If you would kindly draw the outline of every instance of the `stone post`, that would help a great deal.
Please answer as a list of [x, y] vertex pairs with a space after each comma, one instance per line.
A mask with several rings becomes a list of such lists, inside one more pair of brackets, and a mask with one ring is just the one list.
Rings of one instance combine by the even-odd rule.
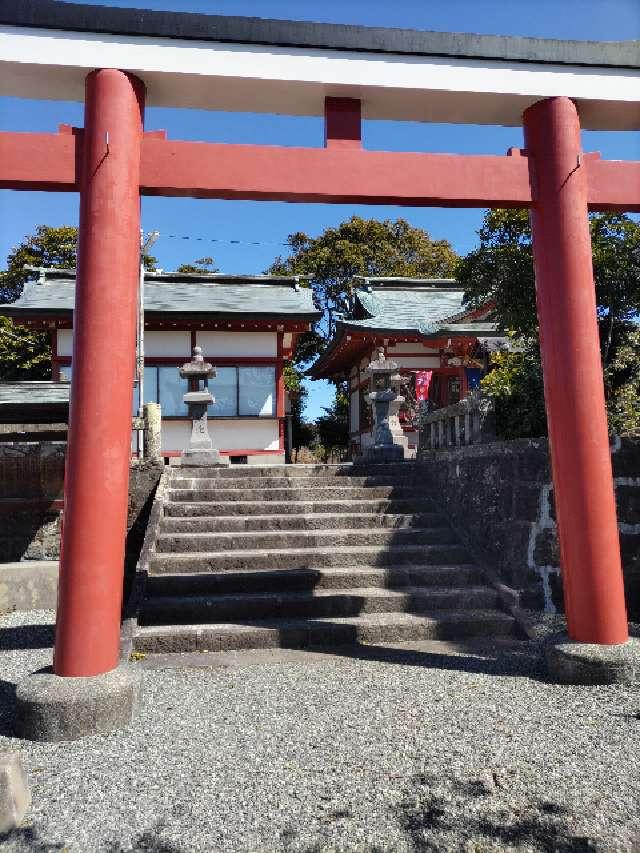
[[155, 461], [161, 459], [161, 408], [159, 404], [155, 403], [146, 403], [143, 408], [144, 430], [144, 459]]

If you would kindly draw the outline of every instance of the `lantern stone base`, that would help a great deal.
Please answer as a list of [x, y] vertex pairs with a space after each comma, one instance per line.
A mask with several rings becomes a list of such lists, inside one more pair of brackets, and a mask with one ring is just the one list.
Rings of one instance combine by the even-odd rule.
[[377, 463], [404, 461], [405, 457], [405, 450], [403, 446], [398, 444], [389, 444], [387, 445], [373, 445], [366, 449], [364, 457], [365, 461], [370, 462], [379, 462]]
[[203, 450], [194, 450], [188, 449], [183, 452], [177, 463], [182, 467], [191, 467], [195, 468], [210, 467], [228, 467], [230, 463], [228, 457], [222, 457], [217, 449]]
[[141, 675], [128, 665], [122, 664], [110, 672], [88, 677], [62, 677], [55, 674], [48, 668], [31, 674], [17, 685], [16, 695], [15, 724], [16, 735], [27, 740], [56, 742], [74, 740], [93, 735], [105, 733], [126, 727], [132, 720], [141, 691]]
[[626, 643], [611, 645], [591, 644], [572, 641], [565, 632], [551, 636], [545, 643], [545, 655], [548, 673], [554, 681], [567, 684], [632, 684], [640, 682], [640, 638], [630, 638]]

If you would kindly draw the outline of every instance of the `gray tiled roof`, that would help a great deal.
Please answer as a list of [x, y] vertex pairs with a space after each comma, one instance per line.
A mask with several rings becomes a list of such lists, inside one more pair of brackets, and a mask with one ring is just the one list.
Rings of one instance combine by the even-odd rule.
[[318, 378], [331, 375], [331, 362], [348, 330], [363, 330], [391, 336], [405, 334], [426, 338], [443, 334], [450, 335], [487, 336], [492, 337], [500, 333], [499, 325], [492, 321], [464, 322], [464, 289], [458, 286], [454, 279], [416, 279], [390, 277], [365, 279], [365, 287], [353, 291], [360, 313], [369, 314], [366, 318], [354, 319], [342, 316], [337, 319], [335, 333], [328, 346], [308, 372], [312, 376]]
[[65, 404], [69, 402], [69, 395], [70, 383], [65, 383], [42, 381], [17, 381], [15, 382], [0, 382], [0, 406], [19, 404], [40, 405], [44, 404], [59, 403]]
[[404, 288], [373, 287], [370, 292], [366, 290], [357, 290], [355, 294], [362, 307], [370, 316], [366, 319], [345, 321], [349, 326], [385, 330], [413, 330], [426, 335], [432, 332], [450, 317], [459, 313], [463, 306], [464, 289], [453, 286], [446, 287]]
[[[313, 305], [311, 288], [303, 287], [296, 288], [293, 278], [245, 277], [166, 274], [150, 276], [145, 279], [144, 296], [146, 314], [191, 314], [224, 316], [237, 315], [271, 317], [296, 317], [311, 321], [321, 316]], [[75, 278], [72, 273], [65, 276], [48, 276], [44, 283], [27, 282], [20, 299], [8, 305], [0, 305], [0, 312], [10, 316], [65, 313], [73, 310], [75, 290]]]

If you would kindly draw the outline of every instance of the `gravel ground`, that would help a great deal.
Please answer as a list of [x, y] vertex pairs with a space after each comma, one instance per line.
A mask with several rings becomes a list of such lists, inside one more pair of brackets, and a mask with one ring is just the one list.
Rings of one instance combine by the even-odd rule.
[[32, 786], [33, 806], [26, 824], [0, 841], [2, 851], [67, 851], [73, 853], [136, 851], [183, 853], [190, 851], [461, 851], [603, 851], [640, 851], [640, 689], [625, 687], [562, 687], [545, 683], [535, 642], [485, 653], [443, 654], [391, 650], [385, 660], [359, 659], [338, 654], [303, 663], [295, 661], [228, 668], [144, 669], [145, 691], [140, 714], [128, 731], [62, 744], [34, 744], [9, 738], [13, 683], [27, 673], [50, 663], [51, 613], [35, 612], [4, 616], [1, 637], [0, 747], [20, 750]]

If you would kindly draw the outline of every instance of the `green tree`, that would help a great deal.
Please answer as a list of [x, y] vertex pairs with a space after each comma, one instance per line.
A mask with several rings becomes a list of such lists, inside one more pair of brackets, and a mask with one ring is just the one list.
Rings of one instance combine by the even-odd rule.
[[50, 340], [47, 333], [34, 331], [22, 326], [14, 326], [9, 318], [0, 316], [0, 381], [37, 380], [51, 379], [51, 359]]
[[[17, 247], [12, 249], [8, 257], [6, 271], [0, 273], [0, 303], [10, 303], [19, 298], [26, 282], [37, 278], [38, 273], [26, 267], [75, 267], [76, 255], [77, 227], [65, 226], [54, 228], [40, 224], [34, 234], [28, 237]], [[14, 326], [8, 318], [0, 316], [0, 380], [34, 380], [51, 378], [51, 360], [50, 339], [48, 333], [31, 330], [23, 326]]]
[[[19, 246], [12, 249], [8, 257], [6, 270], [0, 273], [0, 303], [11, 303], [19, 298], [26, 282], [36, 280], [38, 273], [28, 267], [61, 268], [75, 268], [78, 230], [75, 226], [52, 227], [40, 224], [33, 235], [27, 236]], [[23, 326], [15, 325], [6, 317], [0, 316], [0, 381], [51, 379], [51, 356], [50, 339], [48, 333], [31, 330]], [[155, 269], [156, 259], [148, 254], [145, 258], [146, 269]]]
[[61, 268], [74, 268], [76, 263], [77, 228], [72, 226], [53, 227], [41, 225], [36, 228], [35, 234], [26, 237], [20, 245], [12, 249], [7, 259], [7, 269], [0, 274], [0, 302], [5, 303], [12, 302], [18, 299], [26, 282], [37, 278], [37, 273], [26, 268], [27, 266]]
[[640, 435], [640, 326], [634, 323], [620, 324], [617, 330], [620, 340], [613, 345], [615, 356], [610, 359], [604, 374], [605, 388], [609, 390], [607, 405], [610, 431], [622, 435]]
[[342, 384], [336, 388], [335, 399], [331, 407], [324, 407], [325, 414], [318, 417], [316, 421], [316, 425], [320, 447], [326, 462], [330, 452], [346, 448], [348, 444], [348, 398], [346, 385]]
[[179, 273], [215, 273], [219, 271], [212, 256], [207, 256], [196, 260], [192, 264], [187, 263], [179, 265], [175, 271]]
[[293, 365], [284, 365], [284, 381], [285, 387], [290, 396], [292, 423], [292, 448], [297, 450], [301, 447], [309, 446], [315, 437], [312, 425], [304, 421], [303, 417], [305, 402], [308, 392], [303, 383], [303, 373]]
[[515, 350], [498, 352], [492, 356], [493, 370], [482, 380], [482, 389], [493, 397], [495, 402], [496, 430], [499, 436], [506, 439], [522, 437], [537, 437], [546, 435], [547, 428], [542, 371], [537, 341], [530, 337], [517, 342]]
[[495, 301], [495, 314], [504, 327], [524, 337], [537, 335], [537, 322], [531, 234], [527, 210], [498, 210], [488, 211], [479, 230], [480, 246], [460, 260], [457, 272], [458, 281], [465, 287], [465, 301], [473, 306], [482, 304], [489, 300]]
[[314, 347], [329, 339], [334, 332], [335, 314], [349, 311], [354, 276], [404, 276], [450, 277], [456, 272], [457, 256], [448, 241], [432, 239], [426, 231], [412, 226], [403, 219], [382, 221], [353, 216], [335, 228], [329, 228], [315, 238], [300, 232], [289, 235], [288, 242], [291, 252], [288, 258], [278, 257], [267, 271], [272, 274], [304, 276], [311, 284], [316, 306], [323, 311], [323, 320], [317, 325]]
[[[483, 380], [483, 387], [497, 398], [498, 425], [503, 437], [532, 436], [546, 433], [535, 299], [535, 287], [530, 226], [527, 210], [491, 210], [486, 215], [479, 233], [481, 245], [460, 261], [457, 277], [465, 287], [467, 301], [471, 306], [490, 300], [494, 300], [496, 318], [520, 340], [517, 351], [496, 356], [494, 371]], [[638, 429], [638, 410], [640, 403], [640, 337], [635, 319], [640, 312], [640, 225], [621, 214], [590, 214], [596, 300], [601, 349], [610, 428], [621, 433]]]

